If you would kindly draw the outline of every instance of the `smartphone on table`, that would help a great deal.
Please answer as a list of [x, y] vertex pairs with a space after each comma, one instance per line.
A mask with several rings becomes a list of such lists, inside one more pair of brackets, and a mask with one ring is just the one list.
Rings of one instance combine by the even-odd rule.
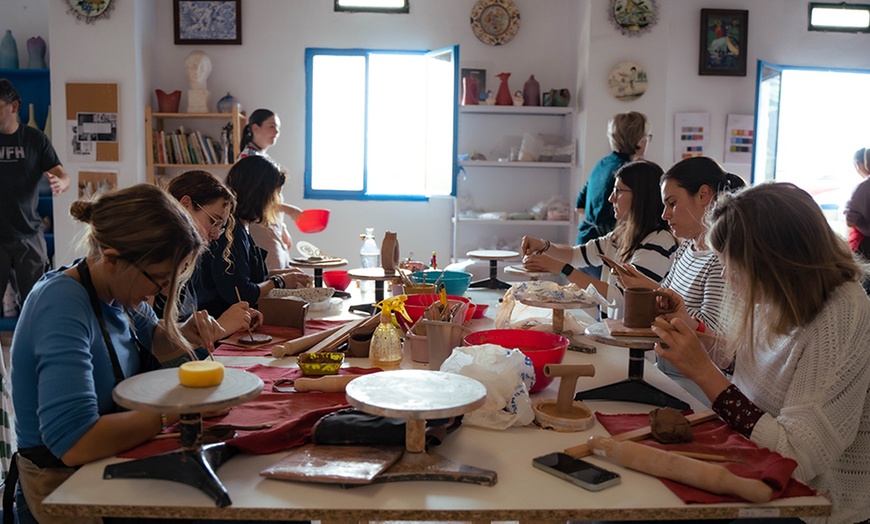
[[560, 452], [555, 452], [533, 459], [533, 466], [539, 469], [570, 482], [590, 491], [598, 491], [620, 483], [620, 476], [616, 473], [597, 466], [588, 462]]

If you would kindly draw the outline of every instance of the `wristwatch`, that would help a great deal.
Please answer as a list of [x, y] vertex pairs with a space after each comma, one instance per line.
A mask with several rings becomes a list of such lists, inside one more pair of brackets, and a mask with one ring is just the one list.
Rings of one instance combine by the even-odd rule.
[[561, 270], [560, 273], [563, 277], [567, 277], [574, 271], [574, 267], [570, 264], [565, 264]]
[[283, 278], [279, 275], [275, 276], [269, 278], [273, 283], [275, 288], [277, 289], [281, 289], [285, 288], [285, 282]]

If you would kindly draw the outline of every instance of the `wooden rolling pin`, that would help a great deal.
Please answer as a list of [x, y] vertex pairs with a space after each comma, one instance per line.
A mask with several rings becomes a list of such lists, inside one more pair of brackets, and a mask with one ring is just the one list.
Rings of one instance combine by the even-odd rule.
[[639, 471], [678, 482], [717, 494], [735, 495], [752, 502], [767, 502], [772, 499], [773, 493], [771, 487], [760, 480], [740, 477], [732, 473], [723, 466], [712, 464], [629, 441], [620, 442], [606, 437], [594, 436], [589, 439], [588, 444], [595, 454], [610, 458], [620, 465]]
[[344, 392], [348, 383], [363, 375], [349, 374], [343, 375], [332, 375], [315, 378], [304, 377], [294, 380], [294, 387], [297, 392], [301, 392], [318, 391], [330, 393], [337, 393]]
[[[651, 436], [651, 428], [648, 426], [634, 430], [618, 434], [611, 437], [614, 441], [635, 441], [642, 440]], [[696, 425], [719, 417], [713, 410], [707, 410], [705, 411], [688, 415], [686, 417], [690, 425]], [[593, 454], [588, 444], [584, 444], [565, 449], [564, 452], [569, 455], [576, 458], [581, 458]]]
[[336, 332], [344, 326], [340, 325], [321, 331], [309, 334], [286, 342], [282, 345], [274, 345], [271, 352], [274, 358], [281, 358], [285, 356], [294, 355], [307, 350]]

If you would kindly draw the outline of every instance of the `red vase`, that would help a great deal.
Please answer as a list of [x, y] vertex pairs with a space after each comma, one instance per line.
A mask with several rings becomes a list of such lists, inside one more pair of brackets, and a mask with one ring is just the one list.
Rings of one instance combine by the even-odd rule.
[[158, 103], [158, 112], [167, 113], [178, 113], [180, 102], [182, 92], [179, 89], [170, 93], [167, 93], [159, 89], [155, 90]]
[[477, 79], [469, 77], [463, 78], [463, 100], [462, 105], [466, 106], [471, 105], [478, 105], [478, 90]]
[[496, 105], [506, 105], [510, 106], [513, 105], [513, 99], [508, 84], [509, 73], [502, 72], [496, 75], [500, 80], [500, 86], [496, 98]]

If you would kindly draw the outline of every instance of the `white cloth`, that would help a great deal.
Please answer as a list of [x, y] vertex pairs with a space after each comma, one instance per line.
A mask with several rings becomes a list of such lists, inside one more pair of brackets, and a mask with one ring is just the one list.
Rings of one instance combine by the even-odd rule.
[[765, 412], [753, 429], [751, 440], [798, 461], [795, 476], [832, 500], [833, 512], [830, 519], [805, 519], [831, 523], [852, 523], [870, 518], [870, 303], [860, 283], [849, 282], [835, 289], [821, 311], [809, 324], [778, 340], [772, 348], [757, 348], [753, 355], [742, 351], [737, 358], [733, 381], [747, 397]]

